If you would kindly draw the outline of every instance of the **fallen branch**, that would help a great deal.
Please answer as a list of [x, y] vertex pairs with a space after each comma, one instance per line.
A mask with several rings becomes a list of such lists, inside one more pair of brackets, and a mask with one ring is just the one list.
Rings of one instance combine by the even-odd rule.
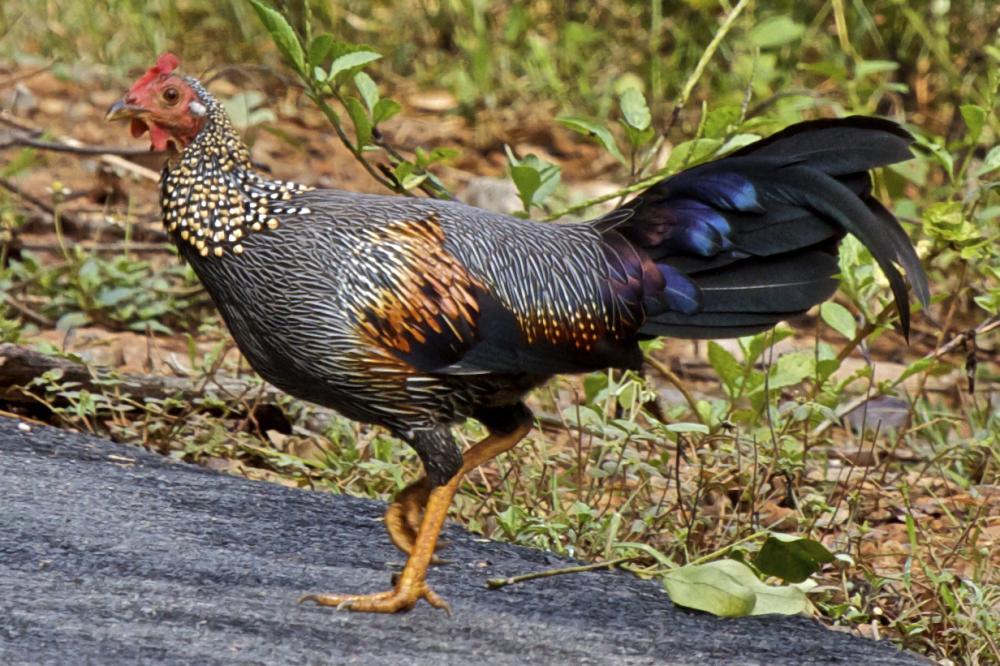
[[0, 177], [0, 187], [9, 191], [28, 203], [32, 206], [48, 215], [52, 220], [54, 225], [57, 218], [63, 225], [73, 229], [79, 228], [83, 225], [72, 212], [60, 210], [42, 199], [21, 188], [12, 181], [6, 178]]
[[[139, 402], [150, 400], [161, 401], [170, 398], [191, 402], [210, 397], [220, 398], [233, 405], [251, 392], [260, 390], [259, 384], [235, 377], [215, 376], [207, 382], [178, 377], [123, 374], [104, 368], [93, 367], [69, 359], [46, 354], [18, 345], [7, 343], [0, 345], [0, 401], [15, 404], [32, 404], [38, 402], [33, 396], [44, 394], [44, 387], [30, 385], [44, 373], [56, 370], [62, 373], [60, 383], [73, 382], [80, 388], [96, 393], [106, 393], [110, 390]], [[262, 401], [277, 402], [283, 394], [273, 387], [265, 386]]]

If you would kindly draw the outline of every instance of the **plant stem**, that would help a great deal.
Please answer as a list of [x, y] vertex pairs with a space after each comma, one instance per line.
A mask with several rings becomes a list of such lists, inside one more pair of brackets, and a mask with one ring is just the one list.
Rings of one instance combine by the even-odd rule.
[[673, 372], [666, 364], [648, 354], [644, 360], [655, 369], [680, 392], [688, 404], [694, 415], [700, 422], [704, 422], [697, 408], [697, 403], [692, 395], [684, 384], [682, 379]]
[[318, 90], [310, 88], [307, 92], [307, 96], [312, 100], [328, 119], [342, 143], [351, 151], [355, 158], [376, 181], [392, 191], [408, 196], [414, 196], [413, 194], [398, 186], [378, 172], [365, 158], [361, 151], [350, 139], [344, 131], [336, 112], [325, 100]]
[[681, 111], [688, 101], [695, 86], [703, 74], [705, 69], [717, 50], [722, 41], [726, 36], [739, 16], [752, 0], [740, 0], [727, 16], [718, 30], [706, 48], [698, 62], [686, 81], [675, 101], [671, 119], [664, 133], [665, 134], [673, 127]]
[[[671, 118], [663, 134], [667, 134], [673, 126], [712, 57], [738, 17], [752, 0], [740, 0], [727, 16], [707, 47], [675, 100]], [[625, 195], [643, 190], [663, 179], [669, 173], [665, 170], [660, 170], [651, 176], [634, 184], [615, 192], [590, 199], [544, 217], [542, 221], [551, 221], [570, 214], [584, 210], [594, 205], [608, 201]]]
[[506, 578], [492, 578], [487, 580], [487, 588], [492, 589], [498, 589], [506, 586], [541, 578], [545, 578], [560, 575], [585, 572], [609, 568], [613, 568], [622, 564], [646, 558], [646, 555], [633, 555], [608, 561], [557, 569], [552, 569]]

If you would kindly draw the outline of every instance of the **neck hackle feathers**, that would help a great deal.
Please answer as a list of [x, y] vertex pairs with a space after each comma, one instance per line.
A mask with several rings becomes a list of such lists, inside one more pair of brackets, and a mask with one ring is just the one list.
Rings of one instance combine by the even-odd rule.
[[[201, 257], [239, 255], [245, 251], [244, 242], [248, 234], [276, 230], [280, 224], [278, 217], [310, 213], [309, 209], [287, 204], [293, 197], [312, 188], [292, 182], [266, 179], [253, 169], [249, 151], [219, 102], [195, 79], [184, 76], [183, 81], [194, 93], [194, 100], [188, 106], [189, 111], [202, 119], [201, 129], [190, 143], [165, 165], [161, 178], [161, 203], [164, 225], [178, 243], [192, 246]], [[143, 78], [148, 82], [151, 78], [172, 74], [180, 62], [168, 53], [161, 56]]]

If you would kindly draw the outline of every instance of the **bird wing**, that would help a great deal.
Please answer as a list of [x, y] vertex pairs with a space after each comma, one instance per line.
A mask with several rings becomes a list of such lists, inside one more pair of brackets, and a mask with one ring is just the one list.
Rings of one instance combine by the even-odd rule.
[[459, 204], [426, 201], [408, 203], [403, 210], [397, 200], [392, 220], [367, 229], [363, 251], [366, 255], [351, 276], [351, 309], [358, 333], [370, 343], [387, 350], [418, 371], [443, 374], [481, 374], [544, 375], [591, 370], [611, 365], [635, 367], [641, 360], [633, 333], [639, 322], [629, 320], [610, 287], [600, 235], [589, 225], [545, 225], [499, 216]]

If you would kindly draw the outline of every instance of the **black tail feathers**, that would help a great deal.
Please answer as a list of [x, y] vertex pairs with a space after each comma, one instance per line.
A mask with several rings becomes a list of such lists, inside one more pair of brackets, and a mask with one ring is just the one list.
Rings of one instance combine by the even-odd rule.
[[896, 123], [867, 116], [799, 123], [717, 161], [695, 167], [655, 185], [638, 198], [596, 223], [607, 234], [621, 235], [649, 256], [664, 277], [666, 297], [648, 298], [647, 317], [640, 334], [695, 338], [734, 337], [764, 330], [829, 298], [837, 288], [837, 242], [849, 232], [867, 247], [887, 277], [894, 296], [904, 334], [908, 334], [910, 314], [906, 285], [897, 265], [902, 267], [919, 301], [926, 306], [930, 298], [926, 278], [910, 240], [892, 214], [871, 195], [870, 169], [909, 159], [912, 137]]

